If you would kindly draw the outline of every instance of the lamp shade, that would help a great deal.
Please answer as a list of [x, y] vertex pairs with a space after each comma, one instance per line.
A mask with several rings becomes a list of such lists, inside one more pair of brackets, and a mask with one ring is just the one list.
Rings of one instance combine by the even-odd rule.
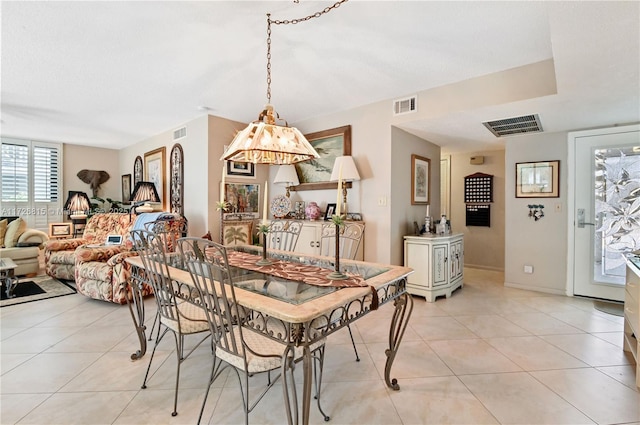
[[330, 181], [338, 181], [340, 176], [340, 169], [342, 173], [342, 180], [346, 182], [347, 181], [354, 181], [361, 180], [355, 164], [353, 160], [352, 156], [341, 156], [336, 158], [334, 164], [330, 179]]
[[220, 160], [229, 160], [237, 162], [270, 164], [274, 165], [291, 164], [320, 157], [319, 155], [298, 129], [294, 127], [276, 125], [273, 107], [267, 104], [257, 120], [251, 123], [243, 130], [237, 134]]
[[135, 186], [132, 194], [131, 201], [132, 203], [149, 202], [160, 202], [160, 199], [154, 183], [150, 182], [140, 181]]
[[298, 176], [294, 166], [292, 165], [280, 165], [276, 174], [274, 181], [274, 183], [283, 183], [287, 186], [294, 186], [299, 184]]
[[64, 207], [64, 209], [68, 212], [70, 216], [82, 216], [86, 217], [86, 213], [90, 208], [90, 200], [85, 192], [77, 191], [69, 191], [69, 195]]

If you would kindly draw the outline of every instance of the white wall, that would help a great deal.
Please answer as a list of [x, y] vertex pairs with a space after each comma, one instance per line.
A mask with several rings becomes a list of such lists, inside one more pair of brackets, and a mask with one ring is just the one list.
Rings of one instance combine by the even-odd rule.
[[[567, 132], [512, 136], [506, 144], [505, 159], [506, 178], [505, 183], [505, 209], [506, 217], [505, 240], [505, 285], [507, 286], [565, 295], [567, 268], [567, 234], [568, 230], [567, 207]], [[559, 198], [515, 198], [515, 164], [521, 162], [545, 161], [560, 160]], [[545, 206], [545, 216], [537, 222], [528, 217], [528, 204], [541, 204]], [[524, 265], [533, 265], [534, 274], [525, 274], [523, 270]], [[560, 205], [560, 212], [556, 212], [556, 205]]]
[[138, 155], [144, 159], [144, 153], [164, 146], [166, 150], [165, 159], [165, 200], [169, 198], [170, 173], [169, 169], [171, 149], [176, 142], [182, 146], [184, 154], [184, 201], [185, 209], [184, 214], [189, 222], [189, 235], [201, 236], [206, 233], [208, 222], [208, 200], [207, 196], [209, 183], [208, 174], [208, 123], [207, 114], [190, 121], [184, 124], [187, 128], [187, 136], [175, 142], [173, 140], [173, 130], [184, 126], [180, 124], [174, 128], [148, 138], [136, 144], [120, 150], [119, 154], [120, 174], [133, 174], [133, 166], [135, 159]]
[[[505, 262], [505, 197], [509, 196], [513, 197], [513, 191], [505, 190], [505, 153], [502, 149], [495, 151], [479, 151], [451, 154], [451, 210], [448, 214], [454, 233], [464, 233], [464, 257], [465, 265], [478, 268], [503, 271]], [[466, 205], [464, 201], [464, 177], [478, 172], [493, 175], [493, 201], [490, 205], [490, 227], [472, 226], [466, 226]], [[484, 156], [484, 163], [480, 165], [470, 165], [470, 157]]]
[[122, 200], [121, 189], [121, 174], [118, 165], [119, 150], [83, 146], [68, 144], [63, 144], [63, 151], [64, 158], [63, 173], [63, 206], [69, 191], [83, 191], [91, 198], [93, 195], [89, 184], [82, 182], [76, 174], [81, 170], [86, 169], [91, 170], [106, 171], [110, 176], [109, 180], [101, 186], [97, 194], [101, 198], [110, 198], [114, 200]]

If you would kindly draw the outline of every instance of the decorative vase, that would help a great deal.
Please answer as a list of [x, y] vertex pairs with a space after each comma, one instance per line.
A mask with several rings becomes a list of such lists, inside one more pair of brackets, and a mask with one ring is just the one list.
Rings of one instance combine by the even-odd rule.
[[305, 210], [307, 219], [312, 220], [312, 221], [317, 219], [320, 217], [321, 213], [320, 207], [318, 206], [316, 202], [309, 202], [309, 203]]

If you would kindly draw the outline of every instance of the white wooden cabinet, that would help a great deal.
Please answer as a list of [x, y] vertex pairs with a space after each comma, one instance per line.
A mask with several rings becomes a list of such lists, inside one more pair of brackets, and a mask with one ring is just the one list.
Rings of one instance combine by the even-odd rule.
[[638, 339], [640, 330], [640, 261], [637, 257], [631, 256], [627, 256], [627, 263], [624, 311], [624, 333], [623, 350], [632, 353], [636, 363], [636, 386], [640, 389], [640, 365], [638, 355], [640, 352], [640, 344]]
[[439, 236], [434, 235], [416, 236], [404, 236], [404, 266], [412, 268], [414, 272], [408, 276], [407, 291], [411, 294], [423, 296], [430, 302], [435, 301], [436, 297], [444, 295], [448, 298], [455, 289], [463, 286], [464, 247], [462, 234]]
[[[304, 221], [295, 251], [303, 254], [320, 255], [320, 240], [322, 232], [322, 224], [327, 222], [321, 221]], [[364, 260], [364, 237], [359, 245], [355, 260]]]

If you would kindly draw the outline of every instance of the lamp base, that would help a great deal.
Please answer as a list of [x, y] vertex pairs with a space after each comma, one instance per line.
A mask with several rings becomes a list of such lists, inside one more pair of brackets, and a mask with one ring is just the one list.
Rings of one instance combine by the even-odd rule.
[[264, 258], [259, 260], [254, 264], [261, 266], [269, 265], [273, 264], [271, 260]]
[[344, 280], [348, 278], [348, 276], [342, 273], [337, 271], [334, 271], [325, 276], [331, 280]]
[[145, 205], [140, 206], [135, 209], [136, 213], [148, 213], [153, 212], [153, 207], [148, 203], [143, 204]]

